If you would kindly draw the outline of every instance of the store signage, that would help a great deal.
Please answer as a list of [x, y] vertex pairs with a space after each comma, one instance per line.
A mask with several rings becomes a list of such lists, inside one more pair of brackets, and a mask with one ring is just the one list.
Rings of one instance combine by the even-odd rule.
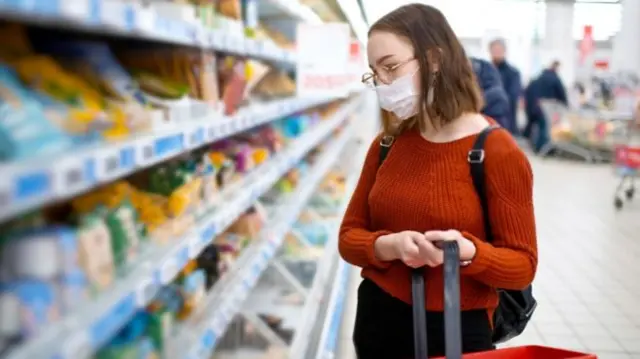
[[296, 40], [298, 57], [297, 66], [297, 93], [301, 96], [334, 96], [341, 91], [345, 91], [352, 80], [350, 65], [350, 60], [352, 56], [352, 43], [349, 26], [345, 23], [310, 24], [300, 23], [297, 28], [297, 36]]
[[585, 25], [583, 32], [583, 37], [580, 44], [580, 64], [584, 64], [585, 61], [593, 51], [594, 47], [593, 31], [593, 27], [590, 25]]

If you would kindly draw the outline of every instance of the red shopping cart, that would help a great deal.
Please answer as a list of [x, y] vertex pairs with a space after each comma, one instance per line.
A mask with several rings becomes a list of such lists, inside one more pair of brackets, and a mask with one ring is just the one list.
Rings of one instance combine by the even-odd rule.
[[[441, 245], [444, 252], [444, 288], [445, 308], [444, 312], [445, 324], [446, 359], [581, 359], [596, 359], [598, 356], [549, 347], [537, 346], [527, 346], [501, 349], [485, 352], [462, 355], [460, 312], [459, 256], [458, 243], [446, 241]], [[412, 271], [412, 288], [414, 332], [415, 359], [426, 359], [428, 354], [427, 341], [425, 303], [425, 289], [422, 269]]]
[[628, 201], [634, 197], [635, 191], [635, 178], [640, 174], [640, 146], [634, 146], [625, 144], [616, 146], [614, 163], [616, 172], [620, 177], [620, 182], [616, 188], [614, 202], [616, 209], [621, 209], [624, 204], [622, 192]]

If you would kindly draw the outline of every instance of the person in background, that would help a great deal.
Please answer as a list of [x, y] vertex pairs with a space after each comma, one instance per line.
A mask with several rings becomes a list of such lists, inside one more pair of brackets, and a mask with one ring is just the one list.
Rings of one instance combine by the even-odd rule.
[[555, 100], [568, 107], [567, 92], [558, 74], [560, 63], [556, 59], [549, 68], [544, 70], [538, 77], [531, 81], [525, 90], [525, 111], [527, 118], [527, 123], [523, 135], [531, 140], [535, 151], [538, 152], [550, 141], [550, 129], [540, 106], [540, 100]]
[[478, 84], [481, 88], [484, 100], [484, 106], [481, 113], [493, 119], [510, 132], [512, 133], [510, 121], [510, 106], [508, 97], [502, 86], [500, 75], [496, 68], [488, 62], [477, 58], [470, 58], [470, 59]]
[[519, 70], [507, 62], [505, 58], [506, 52], [506, 46], [503, 39], [495, 39], [490, 43], [489, 48], [492, 62], [499, 72], [502, 81], [502, 85], [507, 95], [509, 102], [509, 111], [510, 109], [508, 126], [505, 127], [514, 135], [518, 134], [517, 119], [517, 112], [518, 104], [522, 91], [521, 76]]

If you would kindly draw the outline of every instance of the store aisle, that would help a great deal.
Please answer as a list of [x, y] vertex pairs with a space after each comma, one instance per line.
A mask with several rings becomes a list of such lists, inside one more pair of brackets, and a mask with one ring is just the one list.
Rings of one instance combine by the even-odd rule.
[[[618, 212], [613, 208], [613, 192], [618, 181], [609, 166], [532, 158], [535, 178], [535, 199], [539, 239], [539, 267], [534, 287], [539, 306], [532, 323], [523, 335], [513, 340], [507, 345], [539, 344], [567, 348], [596, 353], [602, 359], [640, 359], [640, 263], [640, 197]], [[355, 270], [351, 284], [351, 295], [346, 306], [339, 359], [355, 359], [350, 339], [355, 311], [355, 295], [359, 279]]]

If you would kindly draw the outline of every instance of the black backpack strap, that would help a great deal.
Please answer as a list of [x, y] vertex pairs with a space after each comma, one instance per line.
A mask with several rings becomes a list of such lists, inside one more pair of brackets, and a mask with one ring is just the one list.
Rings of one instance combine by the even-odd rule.
[[486, 189], [484, 169], [485, 151], [485, 144], [490, 133], [494, 130], [500, 128], [498, 125], [492, 125], [482, 130], [478, 135], [472, 148], [468, 153], [467, 159], [470, 165], [470, 172], [475, 189], [479, 197], [482, 208], [486, 235], [488, 243], [492, 241], [492, 231], [489, 216], [488, 203], [486, 193]]
[[380, 143], [379, 166], [383, 163], [387, 156], [393, 143], [395, 138], [392, 136], [383, 136], [380, 142]]

